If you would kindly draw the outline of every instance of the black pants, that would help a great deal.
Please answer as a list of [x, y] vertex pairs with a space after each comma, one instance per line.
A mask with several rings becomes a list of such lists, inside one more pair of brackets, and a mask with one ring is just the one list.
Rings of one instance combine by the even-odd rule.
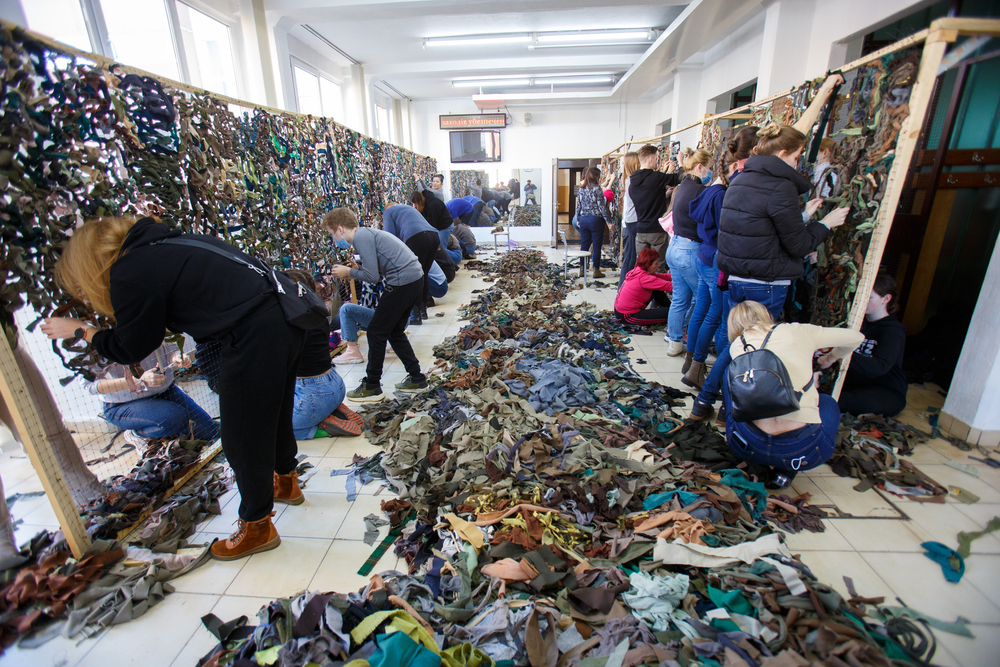
[[425, 231], [412, 235], [405, 243], [417, 256], [424, 274], [421, 299], [416, 304], [418, 312], [425, 308], [429, 300], [429, 279], [428, 274], [440, 244], [440, 237], [436, 231]]
[[297, 446], [292, 427], [296, 373], [306, 332], [289, 324], [275, 299], [243, 320], [221, 337], [218, 386], [220, 401], [222, 446], [233, 471], [241, 497], [239, 517], [245, 521], [256, 521], [269, 515], [273, 507], [273, 473], [287, 474], [296, 468]]
[[887, 417], [893, 417], [902, 411], [906, 405], [906, 397], [880, 386], [861, 386], [859, 387], [845, 388], [841, 393], [838, 403], [841, 411], [855, 415], [871, 413]]
[[423, 377], [419, 363], [405, 334], [405, 329], [411, 309], [415, 307], [423, 289], [424, 278], [402, 286], [386, 286], [383, 292], [367, 329], [367, 336], [369, 347], [366, 381], [368, 387], [375, 388], [380, 386], [385, 356], [385, 349], [387, 340], [409, 374], [417, 378]]

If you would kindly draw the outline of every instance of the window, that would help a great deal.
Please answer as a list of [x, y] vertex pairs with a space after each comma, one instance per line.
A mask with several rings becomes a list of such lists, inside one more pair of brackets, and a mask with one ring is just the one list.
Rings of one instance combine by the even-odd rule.
[[230, 30], [228, 26], [185, 4], [178, 2], [177, 7], [182, 39], [192, 85], [234, 98], [239, 96]]
[[99, 0], [113, 51], [110, 55], [119, 62], [175, 80], [180, 80], [178, 60], [163, 0]]
[[344, 124], [344, 107], [341, 86], [337, 83], [320, 75], [319, 80], [323, 113], [324, 116], [333, 118], [338, 122]]
[[22, 2], [22, 7], [29, 29], [48, 36], [56, 40], [82, 50], [90, 52], [94, 50], [89, 36], [80, 0], [30, 0]]
[[293, 64], [293, 72], [299, 113], [317, 116], [323, 116], [319, 77]]
[[388, 112], [387, 108], [379, 104], [376, 104], [376, 128], [377, 138], [382, 141], [391, 142], [391, 129]]

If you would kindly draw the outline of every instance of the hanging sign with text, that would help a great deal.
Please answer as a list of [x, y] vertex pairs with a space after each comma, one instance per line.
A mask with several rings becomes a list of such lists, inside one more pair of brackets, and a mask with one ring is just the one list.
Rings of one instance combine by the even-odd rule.
[[476, 114], [454, 115], [439, 115], [440, 130], [473, 129], [504, 128], [507, 123], [507, 116], [503, 113], [495, 114]]

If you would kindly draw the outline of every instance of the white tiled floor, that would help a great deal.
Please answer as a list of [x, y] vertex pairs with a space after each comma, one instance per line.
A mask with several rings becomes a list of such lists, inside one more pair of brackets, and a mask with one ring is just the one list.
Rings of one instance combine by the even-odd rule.
[[[965, 577], [959, 584], [946, 583], [939, 566], [923, 556], [918, 544], [931, 539], [955, 547], [958, 531], [978, 530], [1000, 512], [1000, 472], [972, 462], [982, 470], [979, 480], [942, 464], [949, 459], [968, 461], [967, 455], [941, 439], [921, 446], [910, 460], [941, 484], [956, 484], [982, 497], [979, 504], [965, 505], [950, 499], [944, 504], [924, 504], [892, 498], [891, 504], [873, 491], [854, 492], [854, 481], [837, 477], [825, 466], [798, 477], [793, 485], [797, 492], [812, 492], [815, 504], [832, 505], [859, 518], [825, 519], [826, 533], [789, 535], [788, 544], [822, 581], [847, 594], [843, 576], [850, 577], [861, 596], [885, 596], [887, 604], [897, 604], [896, 599], [943, 620], [952, 621], [960, 614], [973, 622], [974, 641], [937, 631], [939, 647], [934, 663], [967, 667], [995, 665], [1000, 647], [1000, 539], [990, 534], [973, 543]], [[236, 562], [212, 562], [173, 583], [178, 591], [140, 619], [80, 644], [60, 638], [36, 650], [10, 651], [0, 659], [3, 665], [61, 666], [152, 665], [192, 667], [216, 642], [200, 623], [200, 616], [210, 612], [227, 621], [244, 613], [252, 618], [260, 607], [275, 598], [293, 595], [304, 589], [350, 591], [365, 586], [367, 579], [355, 573], [374, 548], [363, 544], [363, 515], [378, 511], [380, 501], [393, 495], [376, 483], [365, 487], [353, 503], [347, 503], [345, 477], [331, 477], [329, 471], [346, 467], [354, 454], [369, 455], [379, 451], [363, 438], [333, 438], [299, 443], [318, 470], [306, 487], [306, 502], [300, 506], [277, 506], [276, 525], [284, 542], [279, 549]], [[470, 300], [472, 291], [484, 285], [463, 268], [424, 326], [409, 328], [410, 339], [423, 368], [430, 366], [433, 346], [460, 329], [456, 308]], [[662, 334], [631, 337], [633, 368], [647, 378], [680, 388], [682, 358], [667, 358]], [[42, 527], [54, 527], [51, 509], [43, 498], [20, 501], [11, 512], [24, 522], [16, 534], [24, 542]], [[42, 489], [26, 458], [0, 457], [0, 469], [8, 494]], [[912, 387], [904, 420], [929, 431], [921, 412], [931, 405], [940, 407], [945, 399], [933, 388]], [[222, 499], [223, 513], [200, 526], [199, 540], [229, 535], [239, 502], [234, 490]], [[612, 308], [617, 274], [603, 280], [610, 286], [571, 292], [568, 303], [588, 302], [603, 310]], [[389, 389], [406, 375], [397, 358], [388, 356], [382, 386]], [[356, 387], [364, 374], [364, 364], [340, 368], [348, 388]], [[394, 569], [398, 559], [389, 551], [374, 570]], [[893, 503], [910, 518], [904, 520], [875, 517], [899, 517]], [[552, 260], [561, 263], [563, 253], [551, 253]]]

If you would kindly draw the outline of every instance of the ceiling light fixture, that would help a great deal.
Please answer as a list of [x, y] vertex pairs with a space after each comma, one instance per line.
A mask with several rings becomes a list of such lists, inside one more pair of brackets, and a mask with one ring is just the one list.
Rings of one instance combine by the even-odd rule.
[[526, 43], [529, 49], [538, 48], [552, 48], [582, 46], [595, 46], [649, 43], [655, 39], [658, 31], [654, 28], [575, 31], [558, 31], [523, 33], [464, 35], [427, 38], [422, 40], [423, 47], [515, 43]]
[[535, 77], [534, 82], [539, 85], [566, 84], [580, 84], [603, 83], [612, 82], [614, 77], [608, 76], [602, 77], [582, 77], [560, 78], [554, 78], [550, 79]]
[[506, 35], [473, 35], [453, 37], [428, 38], [423, 41], [423, 46], [450, 46], [484, 44], [513, 43], [528, 43], [532, 41], [532, 36], [529, 34], [508, 34]]
[[616, 42], [624, 40], [648, 40], [649, 30], [611, 31], [552, 33], [537, 33], [537, 43], [598, 42]]
[[486, 88], [491, 87], [518, 87], [529, 86], [531, 82], [529, 78], [523, 78], [519, 79], [487, 80], [477, 80], [455, 81], [452, 82], [453, 87], [459, 88], [464, 87]]

